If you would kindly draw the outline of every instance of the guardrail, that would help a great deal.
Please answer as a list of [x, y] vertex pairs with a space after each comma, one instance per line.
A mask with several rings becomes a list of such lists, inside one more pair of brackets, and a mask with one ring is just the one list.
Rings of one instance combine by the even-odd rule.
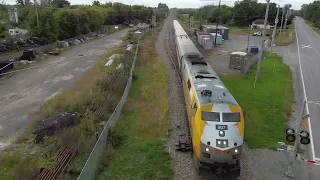
[[139, 48], [140, 39], [139, 37], [138, 41], [134, 56], [132, 65], [130, 70], [130, 74], [123, 94], [121, 99], [117, 105], [109, 119], [103, 129], [99, 137], [82, 170], [78, 178], [78, 180], [90, 180], [94, 179], [96, 171], [97, 166], [100, 159], [99, 159], [103, 152], [105, 148], [106, 147], [108, 134], [110, 127], [114, 126], [115, 124], [118, 120], [121, 114], [124, 105], [126, 101], [131, 88], [133, 71], [135, 67], [136, 60]]

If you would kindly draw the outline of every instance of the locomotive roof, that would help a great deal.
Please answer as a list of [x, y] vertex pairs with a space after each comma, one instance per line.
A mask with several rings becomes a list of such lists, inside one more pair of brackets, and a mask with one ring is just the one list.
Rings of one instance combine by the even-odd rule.
[[[197, 94], [197, 96], [201, 105], [215, 103], [226, 103], [235, 105], [239, 105], [238, 104], [231, 94], [214, 71], [210, 66], [211, 65], [202, 65], [198, 64], [196, 65], [192, 65], [189, 61], [189, 67], [191, 67], [190, 72], [193, 84]], [[205, 95], [202, 95], [203, 90], [210, 90], [213, 94], [209, 96]]]

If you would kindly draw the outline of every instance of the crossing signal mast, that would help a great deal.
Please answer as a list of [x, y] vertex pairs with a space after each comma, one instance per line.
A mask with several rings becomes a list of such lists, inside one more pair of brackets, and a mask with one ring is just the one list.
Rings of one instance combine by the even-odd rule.
[[320, 102], [318, 101], [316, 102], [304, 100], [302, 103], [302, 106], [298, 122], [298, 126], [296, 131], [292, 128], [288, 128], [286, 131], [286, 140], [291, 143], [295, 142], [294, 143], [294, 146], [290, 145], [286, 145], [286, 144], [282, 142], [278, 142], [278, 149], [277, 147], [278, 152], [284, 152], [284, 153], [289, 155], [291, 160], [291, 164], [287, 167], [287, 172], [286, 170], [285, 175], [289, 177], [294, 178], [294, 173], [291, 167], [295, 160], [308, 162], [309, 163], [319, 166], [320, 164], [313, 159], [307, 159], [301, 156], [301, 154], [297, 152], [299, 142], [303, 145], [307, 145], [311, 143], [311, 138], [309, 132], [302, 130], [302, 125], [305, 129], [309, 129], [308, 128], [307, 124], [303, 121], [309, 118], [309, 114], [303, 115], [305, 109], [307, 104], [309, 103], [313, 104], [318, 105], [320, 106]]
[[309, 136], [310, 136], [308, 132], [303, 130], [299, 131], [301, 132], [296, 133], [294, 129], [290, 128], [289, 127], [286, 131], [286, 140], [289, 142], [296, 142], [297, 138], [296, 136], [298, 135], [299, 136], [298, 139], [300, 136], [300, 143], [304, 145], [306, 145], [310, 144], [310, 140]]

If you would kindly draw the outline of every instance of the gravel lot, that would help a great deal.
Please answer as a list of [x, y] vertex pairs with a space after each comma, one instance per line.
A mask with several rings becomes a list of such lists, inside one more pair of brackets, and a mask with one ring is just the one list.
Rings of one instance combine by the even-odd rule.
[[[224, 41], [223, 45], [218, 45], [211, 50], [204, 50], [196, 40], [196, 36], [192, 37], [192, 39], [194, 43], [201, 53], [205, 56], [207, 61], [211, 64], [212, 68], [219, 74], [232, 75], [237, 75], [241, 74], [240, 70], [230, 69], [229, 68], [230, 54], [233, 52], [240, 51], [245, 52], [245, 51], [247, 47], [248, 36], [246, 35], [231, 35], [229, 39], [229, 40]], [[252, 46], [261, 46], [262, 37], [250, 36], [249, 45]]]

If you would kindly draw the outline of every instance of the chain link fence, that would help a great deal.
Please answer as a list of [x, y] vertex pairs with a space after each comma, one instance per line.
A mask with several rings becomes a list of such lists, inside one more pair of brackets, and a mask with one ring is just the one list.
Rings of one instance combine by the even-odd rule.
[[140, 42], [140, 38], [139, 37], [137, 44], [134, 56], [132, 65], [130, 70], [130, 74], [123, 94], [120, 100], [109, 119], [103, 129], [99, 137], [82, 170], [78, 178], [78, 180], [87, 180], [94, 179], [97, 167], [98, 164], [101, 156], [106, 147], [107, 143], [108, 134], [110, 127], [113, 127], [119, 118], [121, 114], [124, 105], [126, 101], [131, 88], [133, 71], [134, 70]]

